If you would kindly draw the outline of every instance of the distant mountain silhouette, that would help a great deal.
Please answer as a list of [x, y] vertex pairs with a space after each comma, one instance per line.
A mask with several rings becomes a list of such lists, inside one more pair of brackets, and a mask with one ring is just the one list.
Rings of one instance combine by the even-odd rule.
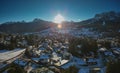
[[[92, 28], [96, 30], [103, 31], [120, 31], [120, 12], [119, 12], [109, 11], [111, 12], [106, 12], [98, 14], [96, 14], [93, 18], [79, 22], [72, 22], [74, 21], [68, 22], [66, 21], [62, 23], [64, 27], [75, 27], [77, 26], [79, 28], [83, 27]], [[56, 24], [55, 23], [46, 21], [39, 19], [35, 18], [37, 19], [32, 20], [34, 21], [28, 22], [23, 21], [19, 22], [10, 22], [4, 23], [0, 25], [0, 31], [2, 32], [17, 33], [32, 32], [36, 32], [52, 27], [56, 26]]]
[[78, 24], [78, 27], [86, 27], [93, 28], [97, 30], [104, 31], [120, 31], [120, 12], [116, 13], [118, 12], [111, 11], [110, 12], [106, 12], [98, 14], [96, 14], [93, 18], [79, 22], [75, 23]]
[[10, 22], [4, 23], [0, 25], [0, 31], [3, 32], [13, 33], [17, 33], [30, 32], [36, 32], [52, 27], [50, 26], [55, 26], [55, 23], [50, 22], [39, 19], [35, 18], [37, 19], [35, 19], [31, 22], [23, 22], [25, 21], [19, 22]]

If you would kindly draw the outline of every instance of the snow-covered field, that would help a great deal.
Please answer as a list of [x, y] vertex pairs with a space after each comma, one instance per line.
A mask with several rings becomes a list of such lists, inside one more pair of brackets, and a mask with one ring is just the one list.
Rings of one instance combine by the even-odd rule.
[[50, 28], [52, 29], [47, 29], [40, 32], [40, 34], [44, 36], [48, 35], [52, 35], [52, 32], [55, 32], [65, 34], [65, 33], [78, 37], [84, 36], [97, 38], [98, 37], [102, 35], [102, 34], [99, 33], [95, 31], [91, 31], [92, 28], [87, 28], [75, 29], [76, 28], [68, 29], [62, 29]]
[[15, 49], [15, 50], [4, 52], [0, 53], [0, 62], [4, 62], [4, 61], [8, 60], [17, 56], [26, 50], [24, 49]]

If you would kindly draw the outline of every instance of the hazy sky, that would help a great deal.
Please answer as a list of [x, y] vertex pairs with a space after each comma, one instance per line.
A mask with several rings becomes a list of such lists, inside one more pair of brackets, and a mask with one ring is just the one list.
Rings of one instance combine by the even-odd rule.
[[6, 22], [9, 21], [21, 21], [23, 20], [27, 21], [31, 21], [35, 18], [40, 18], [44, 20], [52, 21], [57, 14], [60, 13], [65, 19], [70, 21], [71, 20], [75, 21], [84, 20], [90, 18], [91, 18], [97, 13], [99, 13], [109, 11], [116, 11], [116, 12], [120, 11], [120, 0], [0, 0], [0, 23]]

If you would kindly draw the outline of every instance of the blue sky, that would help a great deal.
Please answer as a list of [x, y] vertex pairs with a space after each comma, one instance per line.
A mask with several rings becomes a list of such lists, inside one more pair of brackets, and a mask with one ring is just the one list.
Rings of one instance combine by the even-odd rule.
[[9, 21], [20, 21], [24, 20], [27, 21], [31, 21], [35, 18], [38, 18], [49, 21], [53, 21], [54, 17], [59, 13], [67, 20], [69, 21], [73, 20], [74, 21], [84, 20], [90, 18], [92, 18], [95, 14], [103, 12], [112, 11], [114, 11], [119, 12], [120, 10], [120, 0], [0, 0], [0, 23], [6, 22]]

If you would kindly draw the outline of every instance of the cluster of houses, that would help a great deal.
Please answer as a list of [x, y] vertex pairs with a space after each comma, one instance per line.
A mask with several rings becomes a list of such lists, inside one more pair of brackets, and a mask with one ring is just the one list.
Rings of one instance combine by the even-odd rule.
[[[109, 43], [109, 47], [111, 48], [107, 48], [99, 44], [98, 45], [99, 49], [98, 52], [100, 52], [106, 62], [111, 62], [109, 61], [114, 62], [120, 60], [120, 47], [119, 49], [120, 44], [119, 40], [114, 38], [104, 38], [106, 39], [101, 39], [97, 40], [100, 42], [101, 41], [105, 42], [103, 41], [108, 41]], [[101, 46], [103, 47], [100, 47]]]
[[1, 47], [0, 45], [2, 51], [2, 49], [7, 49], [9, 47], [2, 47], [5, 46], [11, 45], [10, 46], [13, 44], [17, 46], [12, 49], [19, 47], [26, 47], [27, 46], [27, 42], [24, 36], [23, 35], [15, 34], [8, 34], [0, 33], [0, 43]]
[[51, 65], [60, 66], [68, 62], [72, 59], [72, 56], [69, 52], [68, 54], [67, 48], [68, 50], [68, 45], [69, 45], [68, 41], [66, 41], [62, 43], [56, 40], [45, 39], [45, 41], [44, 42], [40, 42], [42, 43], [36, 48], [32, 46], [30, 46], [28, 50], [26, 51], [28, 51], [30, 56], [32, 60], [38, 64], [46, 66], [44, 65]]
[[[81, 30], [77, 31], [75, 31], [76, 29], [73, 31], [72, 30], [66, 31], [68, 30], [60, 31], [54, 31], [54, 33], [50, 33], [49, 31], [50, 31], [49, 29], [41, 32], [41, 34], [39, 33], [34, 33], [37, 34], [39, 36], [45, 37], [41, 39], [40, 37], [36, 39], [34, 38], [32, 38], [33, 42], [36, 42], [32, 45], [28, 45], [28, 43], [24, 36], [16, 35], [10, 35], [3, 37], [0, 38], [0, 44], [4, 44], [7, 45], [11, 44], [11, 39], [16, 39], [17, 41], [17, 45], [18, 47], [21, 46], [21, 45], [26, 47], [26, 52], [23, 58], [17, 59], [13, 62], [18, 64], [20, 64], [19, 65], [24, 67], [24, 68], [28, 73], [31, 72], [31, 73], [35, 71], [40, 67], [47, 66], [45, 67], [52, 66], [66, 68], [69, 66], [74, 65], [82, 70], [83, 68], [83, 71], [85, 67], [87, 67], [89, 68], [90, 66], [97, 69], [98, 70], [97, 66], [98, 68], [99, 66], [99, 70], [104, 67], [106, 66], [100, 64], [104, 63], [102, 62], [116, 61], [120, 60], [120, 44], [118, 39], [114, 38], [102, 38], [98, 37], [103, 35], [99, 34], [99, 35], [97, 34], [99, 33], [90, 31], [92, 29], [86, 29], [82, 28]], [[98, 53], [98, 57], [96, 58], [94, 53], [92, 52], [89, 53], [91, 54], [86, 55], [81, 58], [77, 58], [70, 53], [68, 52], [69, 48], [69, 38], [72, 38], [72, 34], [73, 35], [77, 37], [81, 36], [82, 37], [86, 36], [89, 37], [95, 37], [96, 41], [98, 42], [102, 42], [106, 41], [110, 42], [110, 44], [111, 48], [109, 49], [105, 47], [98, 43], [98, 49], [99, 47]], [[70, 33], [71, 37], [66, 37], [66, 36], [65, 32]], [[42, 69], [42, 68], [38, 70], [41, 71], [45, 71], [49, 69], [45, 68]], [[77, 45], [78, 48], [82, 47], [80, 46], [82, 45]], [[4, 58], [2, 57], [1, 57], [2, 59]], [[16, 53], [18, 52], [13, 52]], [[2, 61], [1, 59], [0, 62]], [[83, 72], [78, 72], [81, 73]], [[37, 47], [36, 45], [37, 43]], [[52, 71], [51, 73], [53, 73]]]

